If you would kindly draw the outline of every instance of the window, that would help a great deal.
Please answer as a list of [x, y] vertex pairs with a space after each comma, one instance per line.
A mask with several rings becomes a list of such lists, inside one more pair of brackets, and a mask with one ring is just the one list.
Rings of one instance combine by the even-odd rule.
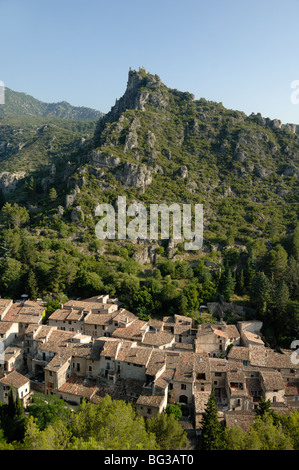
[[150, 408], [148, 408], [147, 411], [148, 414], [151, 414], [152, 413], [152, 409]]
[[221, 377], [222, 376], [222, 372], [215, 372], [215, 377]]
[[186, 384], [181, 384], [181, 390], [186, 390]]
[[197, 375], [197, 379], [200, 380], [205, 380], [206, 378], [205, 373], [198, 373]]

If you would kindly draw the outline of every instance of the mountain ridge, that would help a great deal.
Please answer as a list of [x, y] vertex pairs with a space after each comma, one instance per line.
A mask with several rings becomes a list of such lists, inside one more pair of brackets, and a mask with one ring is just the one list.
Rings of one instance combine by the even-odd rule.
[[26, 93], [21, 92], [17, 92], [5, 87], [5, 103], [0, 106], [0, 118], [2, 117], [13, 115], [24, 115], [48, 117], [53, 117], [65, 119], [76, 120], [91, 121], [99, 119], [104, 114], [100, 111], [86, 107], [73, 106], [66, 101], [54, 103], [48, 103], [41, 101]]

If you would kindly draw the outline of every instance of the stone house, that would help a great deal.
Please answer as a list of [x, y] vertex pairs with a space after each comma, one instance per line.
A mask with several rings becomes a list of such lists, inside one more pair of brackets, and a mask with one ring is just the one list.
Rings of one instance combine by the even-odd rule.
[[234, 410], [247, 410], [251, 408], [251, 399], [248, 393], [246, 385], [245, 375], [242, 367], [239, 367], [231, 364], [228, 369], [226, 375], [226, 391], [229, 409]]
[[84, 317], [87, 313], [80, 309], [70, 308], [71, 309], [61, 308], [52, 313], [49, 318], [48, 321], [49, 326], [54, 326], [60, 329], [68, 331], [74, 331], [84, 333], [84, 325], [83, 321]]
[[17, 302], [11, 305], [7, 311], [2, 319], [3, 322], [10, 322], [18, 324], [18, 336], [23, 337], [29, 325], [40, 325], [45, 314], [45, 307], [35, 302], [28, 300], [22, 303]]
[[280, 372], [276, 371], [271, 372], [261, 371], [259, 375], [260, 375], [260, 380], [261, 386], [265, 400], [269, 400], [273, 403], [278, 402], [284, 403], [285, 401], [284, 397], [285, 389], [284, 381]]
[[10, 372], [14, 370], [22, 370], [23, 368], [23, 363], [24, 359], [23, 350], [22, 348], [15, 345], [11, 345], [6, 347], [4, 353], [4, 360], [2, 364], [0, 360], [0, 378], [4, 373], [5, 372]]
[[293, 407], [299, 406], [299, 378], [298, 378], [293, 381], [291, 381], [285, 382], [285, 390], [284, 394], [285, 398], [285, 402], [291, 407], [295, 406]]
[[4, 375], [0, 380], [0, 401], [4, 404], [8, 404], [8, 394], [11, 387], [13, 387], [14, 395], [18, 394], [25, 407], [29, 397], [30, 391], [30, 381], [28, 378], [16, 371], [12, 371]]
[[223, 321], [223, 323], [216, 324], [206, 323], [199, 325], [196, 336], [195, 343], [195, 351], [198, 353], [207, 353], [210, 355], [224, 355], [229, 345], [235, 345], [239, 344], [240, 340], [240, 335], [235, 325], [227, 325]]
[[140, 394], [136, 402], [136, 409], [139, 415], [145, 418], [153, 417], [162, 412], [166, 408], [167, 402], [167, 397], [165, 394], [157, 395], [146, 394], [144, 391], [142, 394]]
[[6, 299], [0, 298], [0, 321], [3, 321], [5, 317], [6, 314], [9, 310], [13, 304], [13, 300], [9, 299]]
[[0, 324], [0, 341], [3, 345], [4, 350], [8, 346], [17, 338], [19, 331], [19, 324], [14, 322], [1, 321]]

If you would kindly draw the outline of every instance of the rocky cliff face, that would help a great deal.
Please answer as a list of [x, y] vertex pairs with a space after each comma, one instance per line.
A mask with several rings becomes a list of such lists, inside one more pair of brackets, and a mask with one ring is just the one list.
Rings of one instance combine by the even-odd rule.
[[99, 121], [95, 135], [95, 139], [96, 143], [101, 142], [100, 135], [106, 124], [118, 121], [123, 113], [128, 110], [138, 110], [143, 111], [145, 110], [145, 106], [148, 102], [153, 104], [158, 107], [165, 107], [168, 103], [162, 96], [160, 88], [163, 84], [158, 76], [147, 73], [144, 68], [140, 68], [139, 71], [131, 70], [129, 72], [126, 90], [123, 96], [116, 101], [115, 105], [111, 108], [110, 112], [103, 116]]
[[117, 100], [111, 111], [99, 120], [95, 133], [95, 149], [87, 159], [91, 165], [108, 168], [124, 186], [145, 189], [151, 188], [160, 174], [185, 188], [188, 194], [195, 196], [199, 194], [211, 197], [217, 192], [219, 197], [247, 195], [252, 192], [252, 201], [256, 201], [265, 193], [274, 200], [277, 196], [290, 194], [290, 189], [286, 183], [286, 178], [296, 179], [298, 175], [299, 138], [296, 125], [284, 125], [277, 119], [264, 118], [259, 114], [246, 115], [242, 112], [225, 109], [222, 104], [195, 98], [192, 94], [167, 88], [157, 75], [152, 75], [140, 67], [139, 71], [130, 70], [126, 90], [123, 96]]

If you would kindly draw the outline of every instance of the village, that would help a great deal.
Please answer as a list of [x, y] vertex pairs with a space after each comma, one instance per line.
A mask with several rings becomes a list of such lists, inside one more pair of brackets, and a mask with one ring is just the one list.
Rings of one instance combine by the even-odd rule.
[[254, 420], [260, 399], [270, 400], [272, 409], [280, 413], [289, 413], [299, 406], [299, 361], [294, 361], [293, 350], [274, 351], [265, 344], [261, 334], [262, 323], [256, 320], [238, 321], [236, 325], [220, 321], [216, 323], [203, 323], [195, 327], [190, 317], [177, 315], [143, 321], [122, 306], [121, 302], [106, 295], [100, 295], [83, 300], [69, 300], [50, 315], [45, 323], [45, 306], [36, 301], [26, 300], [15, 302], [9, 299], [0, 299], [0, 366], [0, 402], [7, 403], [8, 393], [12, 386], [26, 408], [34, 393], [53, 394], [62, 399], [71, 406], [76, 407], [85, 399], [92, 403], [98, 403], [107, 393], [113, 399], [134, 403], [138, 413], [146, 419], [164, 411], [168, 404], [180, 404], [183, 411], [182, 425], [192, 433], [200, 433], [200, 425], [211, 391], [215, 391], [219, 419], [227, 426], [237, 425], [247, 430]]

